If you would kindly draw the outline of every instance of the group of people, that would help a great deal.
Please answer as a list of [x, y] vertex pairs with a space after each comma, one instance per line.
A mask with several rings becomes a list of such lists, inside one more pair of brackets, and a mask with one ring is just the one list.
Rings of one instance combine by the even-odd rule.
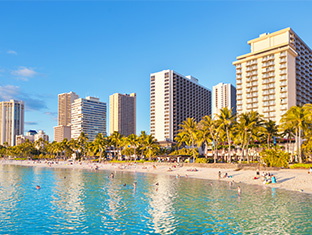
[[263, 184], [276, 183], [276, 178], [272, 173], [271, 175], [268, 171], [267, 173], [263, 172], [261, 176], [262, 176], [262, 178]]

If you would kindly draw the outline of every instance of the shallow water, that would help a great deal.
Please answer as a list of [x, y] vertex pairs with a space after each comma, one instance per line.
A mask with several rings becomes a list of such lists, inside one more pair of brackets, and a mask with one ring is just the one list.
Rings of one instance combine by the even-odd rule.
[[[0, 234], [45, 234], [49, 233], [58, 234], [100, 234], [138, 234], [207, 234], [226, 233], [243, 234], [247, 233], [258, 234], [312, 234], [312, 196], [297, 192], [246, 185], [240, 185], [242, 189], [242, 196], [237, 195], [237, 184], [232, 187], [223, 182], [185, 178], [178, 179], [171, 176], [121, 172], [115, 172], [115, 179], [108, 178], [111, 172], [107, 171], [92, 172], [88, 170], [37, 168], [7, 165], [0, 165]], [[41, 185], [40, 191], [35, 189], [36, 185]], [[133, 182], [138, 182], [134, 191]], [[158, 182], [159, 186], [154, 185]]]

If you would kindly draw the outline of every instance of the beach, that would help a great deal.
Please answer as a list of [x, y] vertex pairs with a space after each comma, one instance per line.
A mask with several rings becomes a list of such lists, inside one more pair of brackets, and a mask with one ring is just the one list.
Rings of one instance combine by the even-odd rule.
[[[260, 177], [263, 172], [272, 174], [276, 177], [277, 183], [263, 184], [262, 177], [254, 178], [257, 177], [255, 170], [243, 170], [245, 169], [238, 170], [234, 168], [228, 169], [199, 167], [195, 167], [191, 165], [185, 164], [183, 166], [173, 163], [172, 164], [166, 163], [113, 163], [71, 162], [60, 161], [57, 163], [54, 161], [26, 161], [1, 160], [0, 164], [16, 165], [36, 167], [63, 168], [80, 169], [96, 171], [96, 169], [100, 171], [103, 170], [115, 172], [116, 171], [137, 172], [142, 173], [157, 174], [170, 175], [175, 177], [204, 179], [211, 180], [218, 180], [226, 182], [232, 182], [237, 185], [241, 183], [265, 187], [278, 188], [312, 194], [312, 175], [308, 173], [308, 169], [290, 169], [269, 170], [262, 171], [260, 167]], [[219, 180], [219, 170], [221, 173], [221, 177]], [[226, 172], [228, 177], [223, 177]]]

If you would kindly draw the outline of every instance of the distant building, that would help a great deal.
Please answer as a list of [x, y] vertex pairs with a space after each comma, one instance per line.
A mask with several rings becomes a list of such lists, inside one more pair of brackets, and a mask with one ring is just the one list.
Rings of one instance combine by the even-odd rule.
[[23, 101], [9, 100], [11, 101], [6, 101], [0, 102], [0, 144], [3, 145], [6, 141], [10, 146], [14, 146], [16, 142], [16, 136], [19, 135], [23, 134], [24, 130], [24, 105]]
[[110, 123], [110, 133], [111, 135], [114, 131], [118, 131], [121, 134], [125, 136], [136, 133], [136, 95], [135, 93], [127, 94], [122, 94], [116, 93], [110, 96], [110, 113], [109, 111], [110, 120], [109, 125]]
[[213, 116], [218, 115], [220, 114], [220, 110], [226, 107], [230, 110], [232, 110], [232, 114], [236, 113], [236, 89], [233, 85], [229, 83], [230, 84], [219, 83], [218, 85], [214, 86], [213, 87], [213, 97], [212, 102], [213, 112]]
[[34, 141], [38, 141], [39, 139], [43, 139], [45, 141], [49, 142], [49, 136], [46, 134], [45, 133], [43, 130], [39, 130], [37, 134], [34, 135]]
[[236, 67], [237, 113], [242, 113], [250, 111], [256, 111], [263, 115], [266, 120], [272, 120], [279, 122], [283, 114], [287, 112], [292, 106], [301, 105], [308, 103], [312, 103], [312, 50], [290, 27], [282, 30], [268, 34], [266, 33], [262, 34], [257, 38], [247, 41], [251, 48], [251, 52], [237, 57], [237, 61], [233, 62]]
[[17, 135], [16, 138], [16, 145], [19, 145], [23, 143], [28, 139], [29, 141], [34, 143], [34, 142], [39, 140], [41, 138], [45, 141], [49, 141], [49, 137], [43, 130], [39, 130], [38, 132], [34, 130], [31, 130], [26, 133], [26, 136], [22, 135]]
[[77, 139], [82, 131], [86, 134], [90, 141], [94, 140], [98, 133], [103, 133], [103, 135], [106, 135], [106, 114], [107, 108], [106, 103], [98, 101], [100, 99], [88, 96], [86, 99], [80, 98], [73, 101], [72, 107], [71, 130], [71, 138]]
[[67, 138], [69, 141], [71, 138], [71, 110], [72, 104], [75, 100], [79, 98], [79, 96], [74, 92], [71, 92], [67, 93], [63, 93], [58, 95], [58, 126], [54, 127], [54, 140], [60, 143], [63, 139]]
[[150, 114], [151, 134], [159, 141], [174, 141], [174, 139], [178, 133], [182, 122], [188, 118], [194, 118], [198, 123], [202, 118], [203, 116], [211, 114], [211, 91], [198, 83], [198, 79], [191, 76], [183, 76], [172, 70], [165, 70], [150, 75], [150, 101], [151, 107]]

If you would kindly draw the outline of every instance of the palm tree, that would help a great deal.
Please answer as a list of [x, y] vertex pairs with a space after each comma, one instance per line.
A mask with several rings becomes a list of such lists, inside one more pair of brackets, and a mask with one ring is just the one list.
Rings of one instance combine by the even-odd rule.
[[136, 149], [139, 143], [139, 137], [138, 139], [137, 135], [133, 134], [131, 134], [126, 138], [125, 143], [126, 145], [130, 145], [128, 146], [133, 149], [134, 153], [134, 157], [136, 161], [137, 156], [136, 155]]
[[281, 121], [282, 125], [288, 125], [295, 128], [296, 134], [295, 133], [296, 139], [296, 146], [298, 149], [298, 153], [299, 163], [303, 163], [302, 162], [301, 139], [302, 131], [304, 128], [308, 119], [307, 110], [309, 109], [309, 105], [306, 111], [302, 106], [293, 106], [283, 115]]
[[198, 140], [198, 127], [197, 122], [193, 119], [195, 118], [187, 118], [188, 119], [182, 122], [184, 123], [180, 124], [180, 127], [183, 128], [179, 130], [179, 132], [184, 134], [188, 136], [189, 137], [192, 150], [193, 156], [193, 162], [195, 163], [196, 152], [195, 151], [195, 145]]
[[244, 159], [245, 148], [247, 151], [246, 150], [247, 163], [249, 163], [248, 148], [249, 144], [253, 137], [257, 135], [260, 131], [262, 126], [263, 120], [259, 114], [258, 112], [252, 111], [250, 112], [239, 114], [238, 121], [235, 126], [237, 139], [236, 137], [236, 142], [239, 142], [242, 146], [242, 154], [239, 163], [241, 163], [242, 159]]
[[278, 134], [278, 126], [275, 121], [269, 120], [270, 121], [265, 121], [264, 124], [264, 134], [267, 138], [267, 144], [269, 150], [270, 148], [270, 141], [271, 137], [279, 135]]
[[109, 143], [108, 138], [104, 137], [103, 133], [98, 133], [96, 137], [93, 142], [94, 146], [94, 151], [97, 152], [99, 151], [100, 153], [99, 162], [103, 161], [102, 160], [102, 156], [104, 151], [105, 152], [107, 148]]
[[147, 153], [149, 157], [149, 161], [153, 160], [152, 159], [152, 156], [154, 152], [159, 150], [159, 146], [156, 141], [158, 141], [152, 136], [154, 135], [147, 135], [144, 141], [144, 149], [147, 150]]
[[235, 122], [235, 119], [236, 115], [234, 114], [232, 114], [232, 109], [229, 109], [226, 107], [222, 109], [221, 108], [219, 116], [218, 114], [217, 117], [220, 124], [220, 127], [224, 129], [226, 133], [229, 147], [228, 152], [228, 160], [227, 160], [230, 164], [231, 160], [231, 134], [232, 128]]
[[147, 136], [147, 135], [145, 131], [141, 131], [141, 133], [139, 137], [138, 136], [139, 140], [139, 149], [141, 149], [141, 158], [143, 158], [143, 155], [145, 147], [145, 143]]
[[216, 120], [211, 119], [211, 116], [204, 116], [200, 122], [199, 124], [199, 128], [202, 133], [201, 134], [201, 135], [204, 140], [205, 145], [208, 147], [209, 142], [213, 141], [213, 153], [214, 163], [216, 163], [218, 158], [218, 146], [220, 135], [220, 130], [221, 130]]
[[123, 137], [119, 132], [115, 131], [111, 134], [110, 139], [110, 141], [112, 145], [117, 153], [117, 154], [120, 158], [121, 153], [121, 149], [120, 148], [122, 147], [123, 143]]
[[86, 134], [83, 132], [82, 131], [77, 139], [77, 146], [80, 153], [83, 157], [85, 157], [87, 149], [87, 143], [88, 139], [87, 134]]

